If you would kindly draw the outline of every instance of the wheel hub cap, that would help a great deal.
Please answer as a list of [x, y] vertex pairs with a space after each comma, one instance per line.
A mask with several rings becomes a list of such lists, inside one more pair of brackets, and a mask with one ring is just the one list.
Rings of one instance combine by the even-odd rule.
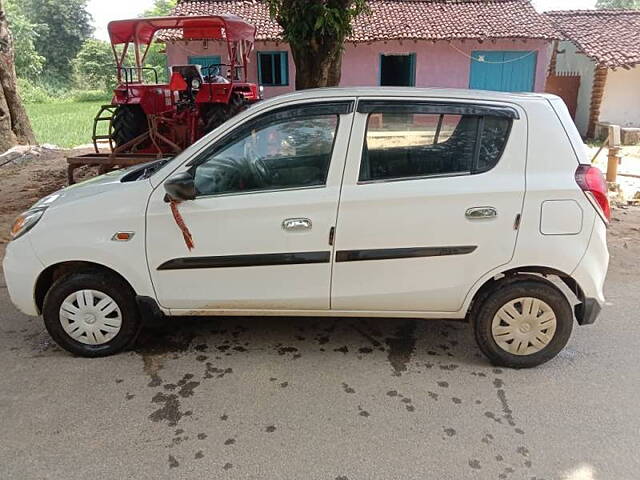
[[81, 290], [71, 294], [63, 301], [59, 311], [60, 322], [65, 332], [73, 339], [81, 343], [92, 345], [100, 345], [109, 342], [119, 333], [122, 323], [122, 315], [118, 304], [109, 296], [102, 292], [95, 290]]
[[546, 347], [552, 339], [555, 333], [557, 324], [555, 313], [548, 304], [539, 299], [531, 297], [521, 297], [508, 302], [497, 311], [492, 322], [492, 337], [498, 346], [509, 353], [517, 355], [529, 355], [540, 351]]

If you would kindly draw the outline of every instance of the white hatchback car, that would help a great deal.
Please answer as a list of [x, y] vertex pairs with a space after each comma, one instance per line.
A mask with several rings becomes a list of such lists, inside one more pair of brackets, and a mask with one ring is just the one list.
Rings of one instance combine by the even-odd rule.
[[606, 225], [610, 214], [605, 183], [599, 170], [583, 163], [583, 143], [561, 99], [548, 95], [433, 89], [360, 88], [311, 90], [277, 97], [249, 108], [171, 160], [116, 171], [64, 189], [43, 199], [17, 219], [3, 264], [10, 298], [23, 313], [42, 316], [49, 333], [64, 349], [82, 356], [101, 356], [119, 352], [134, 341], [144, 319], [159, 315], [249, 315], [364, 316], [466, 319], [472, 324], [479, 347], [495, 365], [530, 367], [552, 359], [568, 342], [574, 318], [580, 325], [593, 323], [604, 303], [603, 284], [608, 264]]

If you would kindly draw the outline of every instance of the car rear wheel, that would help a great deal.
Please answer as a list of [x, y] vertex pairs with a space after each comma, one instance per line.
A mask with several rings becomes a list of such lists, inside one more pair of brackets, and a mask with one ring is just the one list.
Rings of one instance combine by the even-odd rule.
[[134, 341], [139, 331], [140, 320], [134, 294], [130, 286], [118, 277], [100, 272], [70, 274], [58, 279], [45, 296], [43, 311], [44, 322], [48, 332], [59, 346], [70, 352], [81, 356], [92, 357], [107, 356], [121, 351]]
[[564, 294], [550, 282], [542, 279], [503, 282], [484, 299], [474, 315], [473, 321], [476, 340], [479, 347], [493, 364], [515, 368], [526, 368], [539, 365], [556, 356], [568, 342], [573, 327], [573, 316], [571, 308]]

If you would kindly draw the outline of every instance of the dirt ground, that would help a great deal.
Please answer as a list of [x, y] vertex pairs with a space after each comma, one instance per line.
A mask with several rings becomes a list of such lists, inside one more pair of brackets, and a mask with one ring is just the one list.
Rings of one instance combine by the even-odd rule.
[[[0, 259], [4, 256], [5, 245], [9, 240], [9, 230], [17, 215], [28, 208], [41, 198], [55, 191], [67, 186], [66, 157], [70, 155], [79, 155], [92, 152], [90, 149], [75, 149], [73, 150], [44, 150], [41, 156], [23, 165], [8, 164], [0, 167]], [[86, 175], [92, 172], [82, 172]]]

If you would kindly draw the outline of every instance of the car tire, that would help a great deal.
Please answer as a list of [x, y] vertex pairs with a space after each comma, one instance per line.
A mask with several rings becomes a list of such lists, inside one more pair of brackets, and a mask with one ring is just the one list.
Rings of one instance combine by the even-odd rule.
[[71, 273], [56, 280], [45, 296], [43, 308], [44, 323], [48, 332], [58, 345], [69, 352], [84, 357], [100, 357], [114, 354], [123, 350], [134, 342], [140, 330], [141, 325], [140, 316], [135, 300], [135, 295], [131, 287], [123, 280], [114, 275], [102, 272]]
[[542, 278], [529, 278], [521, 280], [512, 280], [500, 281], [480, 302], [472, 317], [475, 338], [479, 348], [493, 365], [514, 368], [529, 368], [542, 364], [555, 357], [566, 345], [570, 337], [573, 325], [573, 315], [571, 307], [564, 294], [552, 283]]

